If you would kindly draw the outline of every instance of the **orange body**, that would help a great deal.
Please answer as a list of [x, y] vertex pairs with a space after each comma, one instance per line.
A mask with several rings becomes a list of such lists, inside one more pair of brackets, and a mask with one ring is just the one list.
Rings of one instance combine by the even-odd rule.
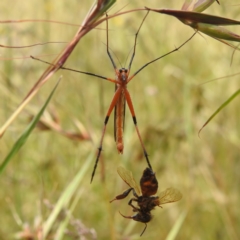
[[125, 115], [125, 97], [123, 89], [121, 93], [115, 108], [115, 117], [114, 122], [115, 120], [114, 127], [115, 125], [114, 131], [115, 139], [117, 147], [118, 152], [121, 154], [122, 154], [124, 149], [123, 136], [124, 125]]
[[117, 101], [115, 106], [114, 123], [114, 135], [117, 148], [118, 152], [121, 154], [122, 154], [124, 149], [123, 134], [124, 129], [125, 113], [126, 98], [125, 97], [125, 90], [127, 87], [126, 82], [127, 84], [128, 76], [128, 70], [123, 68], [118, 71], [117, 70], [116, 80], [117, 80], [122, 83], [120, 84], [116, 84], [115, 87], [115, 91], [120, 88], [120, 93]]

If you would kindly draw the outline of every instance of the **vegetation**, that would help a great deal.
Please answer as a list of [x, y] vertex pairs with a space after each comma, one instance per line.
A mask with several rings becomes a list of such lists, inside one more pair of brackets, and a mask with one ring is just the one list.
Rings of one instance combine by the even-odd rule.
[[[0, 175], [0, 215], [2, 219], [0, 233], [1, 239], [38, 239], [49, 227], [46, 239], [96, 239], [139, 239], [144, 225], [122, 217], [119, 212], [125, 215], [132, 215], [132, 208], [127, 205], [129, 198], [111, 203], [108, 202], [128, 187], [117, 174], [117, 166], [122, 165], [133, 172], [135, 179], [139, 181], [146, 164], [130, 113], [126, 110], [125, 130], [124, 134], [125, 146], [123, 156], [117, 153], [113, 133], [113, 116], [110, 118], [103, 144], [102, 158], [91, 185], [90, 179], [106, 113], [114, 90], [113, 84], [93, 77], [59, 69], [40, 90], [6, 131], [0, 140], [0, 161], [3, 161], [18, 138], [27, 128], [32, 118], [39, 112], [61, 76], [63, 76], [38, 126], [30, 135], [25, 144], [11, 160]], [[240, 137], [240, 121], [238, 97], [225, 108], [204, 128], [199, 136], [198, 131], [217, 108], [239, 89], [239, 75], [209, 82], [210, 80], [239, 72], [238, 51], [204, 34], [196, 34], [193, 39], [178, 51], [150, 65], [136, 76], [128, 87], [132, 97], [140, 131], [159, 183], [159, 192], [169, 187], [177, 188], [183, 195], [181, 201], [158, 208], [152, 212], [154, 217], [141, 239], [202, 239], [206, 240], [219, 239], [237, 240], [240, 236], [240, 194], [239, 190], [240, 176]], [[33, 56], [52, 62], [74, 36], [81, 23], [92, 4], [89, 0], [75, 1], [41, 1], [33, 0], [25, 2], [16, 1], [13, 6], [9, 6], [9, 1], [3, 0], [0, 4], [2, 20], [38, 19], [42, 21], [31, 21], [1, 24], [0, 44], [5, 45], [1, 49], [0, 112], [0, 126], [4, 123], [21, 102], [40, 76], [48, 66], [29, 57]], [[150, 12], [139, 34], [136, 53], [132, 67], [132, 73], [147, 62], [172, 50], [187, 40], [193, 33], [193, 29], [184, 25], [174, 17]], [[103, 23], [83, 37], [64, 66], [113, 78], [114, 72], [106, 51], [106, 23]], [[109, 41], [111, 50], [120, 66], [126, 66], [133, 47], [135, 34], [146, 12], [140, 11], [123, 15], [109, 20]], [[181, 9], [182, 1], [160, 1], [152, 0], [151, 4], [138, 1], [119, 1], [110, 9], [109, 14], [124, 10], [143, 7]], [[233, 1], [226, 0], [216, 3], [203, 12], [240, 21], [239, 6], [234, 5]], [[52, 41], [57, 42], [25, 48], [8, 48], [5, 46], [24, 46]], [[230, 26], [230, 31], [240, 34], [238, 26]], [[43, 21], [44, 20], [72, 23], [71, 25]]]

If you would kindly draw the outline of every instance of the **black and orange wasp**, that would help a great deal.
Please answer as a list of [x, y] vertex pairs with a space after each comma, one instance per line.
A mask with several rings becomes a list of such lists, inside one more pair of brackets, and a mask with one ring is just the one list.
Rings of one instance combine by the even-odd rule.
[[[119, 200], [123, 199], [128, 196], [128, 195], [132, 190], [134, 197], [133, 199], [132, 197], [128, 203], [133, 209], [133, 212], [136, 212], [136, 214], [132, 216], [126, 216], [120, 213], [124, 218], [128, 218], [140, 222], [145, 223], [145, 227], [142, 232], [140, 236], [142, 236], [145, 231], [147, 227], [147, 223], [151, 221], [152, 217], [151, 212], [156, 206], [162, 207], [160, 206], [164, 204], [178, 201], [182, 198], [182, 194], [176, 189], [172, 188], [168, 188], [164, 191], [159, 194], [159, 196], [152, 196], [157, 193], [158, 187], [158, 182], [156, 178], [155, 173], [150, 168], [146, 168], [143, 172], [143, 174], [140, 180], [140, 184], [141, 190], [133, 177], [131, 172], [120, 166], [116, 169], [119, 175], [130, 188], [114, 198], [114, 199], [109, 202], [113, 202], [115, 200]], [[137, 202], [137, 207], [133, 205], [133, 202]]]

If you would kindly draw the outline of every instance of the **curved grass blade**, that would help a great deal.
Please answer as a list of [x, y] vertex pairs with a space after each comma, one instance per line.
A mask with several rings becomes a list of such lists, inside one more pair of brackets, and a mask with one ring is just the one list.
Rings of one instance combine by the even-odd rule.
[[186, 0], [183, 5], [181, 9], [181, 10], [186, 11], [202, 12], [203, 11], [213, 4], [214, 2], [218, 2], [216, 3], [220, 4], [218, 0], [197, 0], [199, 1], [194, 4], [194, 1], [192, 0]]
[[236, 96], [240, 94], [240, 89], [238, 90], [229, 98], [216, 110], [204, 124], [201, 128], [198, 133], [199, 136], [200, 134], [200, 133], [205, 126], [215, 117], [218, 113], [232, 101]]
[[15, 143], [10, 151], [3, 161], [0, 166], [0, 174], [2, 173], [4, 169], [12, 158], [19, 150], [25, 143], [38, 122], [41, 116], [46, 108], [52, 97], [60, 81], [61, 80], [59, 80], [54, 88], [47, 99], [45, 103], [39, 112], [33, 119], [31, 122]]
[[217, 0], [198, 0], [197, 4], [196, 2], [193, 8], [193, 11], [196, 12], [201, 12], [205, 10], [206, 9], [215, 2], [216, 2], [220, 5], [219, 1]]
[[90, 24], [95, 21], [105, 13], [116, 1], [117, 0], [98, 0], [93, 6], [90, 10], [88, 15], [87, 20], [88, 24]]
[[240, 25], [240, 21], [230, 19], [202, 13], [186, 11], [177, 10], [165, 9], [153, 9], [145, 7], [147, 8], [145, 9], [163, 14], [165, 14], [173, 16], [177, 18], [186, 24], [192, 26], [189, 24], [193, 22], [196, 23], [203, 23], [217, 25], [225, 26], [228, 25]]
[[196, 29], [211, 37], [219, 39], [224, 39], [224, 40], [240, 42], [240, 36], [220, 26], [216, 26], [211, 24], [197, 23], [195, 24], [191, 24], [191, 28], [192, 27]]

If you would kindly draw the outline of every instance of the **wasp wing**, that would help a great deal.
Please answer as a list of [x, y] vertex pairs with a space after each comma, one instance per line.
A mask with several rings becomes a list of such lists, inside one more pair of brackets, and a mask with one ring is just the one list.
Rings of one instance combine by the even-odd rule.
[[137, 194], [138, 195], [140, 196], [141, 195], [141, 191], [138, 185], [132, 175], [132, 173], [133, 172], [129, 171], [121, 166], [120, 165], [117, 169], [117, 171], [119, 175], [125, 182], [127, 184], [132, 188], [134, 189]]
[[160, 204], [158, 205], [160, 205], [164, 204], [178, 201], [182, 198], [182, 194], [176, 189], [172, 188], [167, 188], [167, 189], [159, 194], [159, 200]]

